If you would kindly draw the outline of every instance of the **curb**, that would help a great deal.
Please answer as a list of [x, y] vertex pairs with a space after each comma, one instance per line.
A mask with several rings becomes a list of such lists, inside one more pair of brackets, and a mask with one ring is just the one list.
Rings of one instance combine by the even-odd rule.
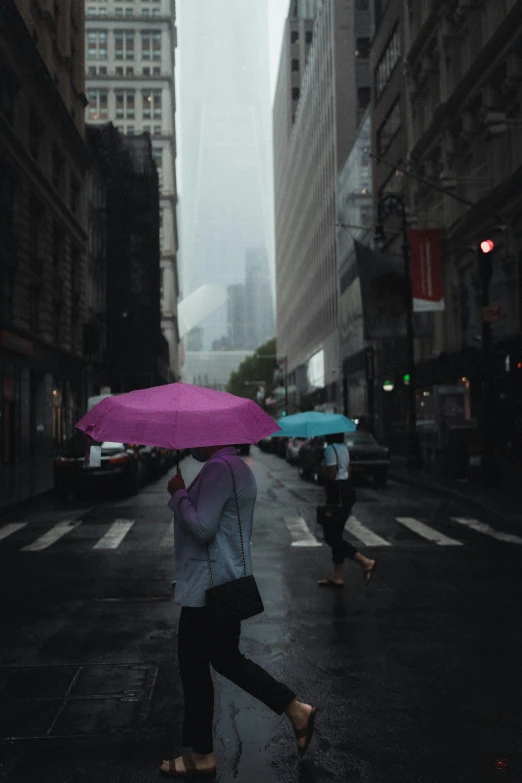
[[516, 524], [516, 520], [508, 515], [498, 511], [497, 509], [482, 501], [467, 495], [451, 488], [427, 482], [405, 475], [400, 472], [395, 472], [393, 469], [388, 472], [389, 478], [399, 483], [411, 486], [433, 494], [441, 495], [448, 498], [471, 506], [480, 511], [485, 512], [503, 523]]

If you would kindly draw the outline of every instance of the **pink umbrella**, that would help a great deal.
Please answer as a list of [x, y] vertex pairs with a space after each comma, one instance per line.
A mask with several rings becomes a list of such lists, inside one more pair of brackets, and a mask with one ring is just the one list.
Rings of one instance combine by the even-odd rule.
[[121, 442], [175, 449], [215, 445], [226, 445], [256, 443], [265, 437], [281, 429], [254, 401], [218, 391], [182, 383], [174, 383], [107, 397], [92, 408], [75, 426], [95, 440]]

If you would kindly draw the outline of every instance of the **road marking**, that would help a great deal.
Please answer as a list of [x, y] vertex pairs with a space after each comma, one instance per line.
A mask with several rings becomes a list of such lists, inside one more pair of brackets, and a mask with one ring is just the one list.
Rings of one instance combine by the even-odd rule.
[[0, 529], [0, 540], [7, 538], [10, 535], [25, 527], [27, 523], [9, 523]]
[[522, 538], [515, 535], [498, 531], [487, 524], [472, 518], [460, 518], [452, 517], [452, 520], [458, 523], [470, 528], [475, 531], [492, 537], [503, 542], [512, 543], [520, 545], [522, 544]]
[[396, 521], [422, 537], [433, 542], [438, 545], [445, 546], [460, 546], [464, 543], [445, 535], [414, 518], [408, 517], [396, 517]]
[[61, 538], [70, 532], [82, 522], [80, 521], [69, 520], [71, 521], [63, 521], [56, 525], [50, 530], [30, 544], [22, 548], [22, 551], [41, 551], [49, 547]]
[[174, 548], [174, 521], [170, 521], [168, 529], [161, 543], [160, 548]]
[[350, 516], [345, 525], [345, 530], [353, 535], [361, 541], [366, 546], [391, 546], [390, 542], [384, 539], [360, 523], [356, 516]]
[[306, 522], [301, 516], [294, 516], [292, 517], [284, 517], [284, 520], [293, 540], [291, 545], [298, 547], [320, 547], [322, 545], [310, 531]]
[[125, 537], [134, 524], [134, 520], [117, 519], [111, 526], [105, 535], [94, 545], [93, 549], [116, 549]]

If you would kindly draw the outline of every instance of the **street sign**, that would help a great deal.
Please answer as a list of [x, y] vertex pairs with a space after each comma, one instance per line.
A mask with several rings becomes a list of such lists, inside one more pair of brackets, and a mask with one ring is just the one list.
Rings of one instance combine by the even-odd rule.
[[488, 322], [492, 322], [500, 319], [502, 314], [501, 307], [499, 306], [492, 305], [483, 307], [482, 313], [483, 317], [483, 321]]

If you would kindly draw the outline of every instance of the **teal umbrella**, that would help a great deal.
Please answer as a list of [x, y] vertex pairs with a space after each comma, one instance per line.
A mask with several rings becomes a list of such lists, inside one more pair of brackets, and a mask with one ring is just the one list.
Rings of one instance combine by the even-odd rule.
[[281, 429], [280, 432], [275, 433], [275, 437], [294, 437], [309, 438], [356, 431], [356, 424], [350, 419], [341, 414], [334, 414], [312, 411], [292, 415], [280, 418], [277, 422]]

